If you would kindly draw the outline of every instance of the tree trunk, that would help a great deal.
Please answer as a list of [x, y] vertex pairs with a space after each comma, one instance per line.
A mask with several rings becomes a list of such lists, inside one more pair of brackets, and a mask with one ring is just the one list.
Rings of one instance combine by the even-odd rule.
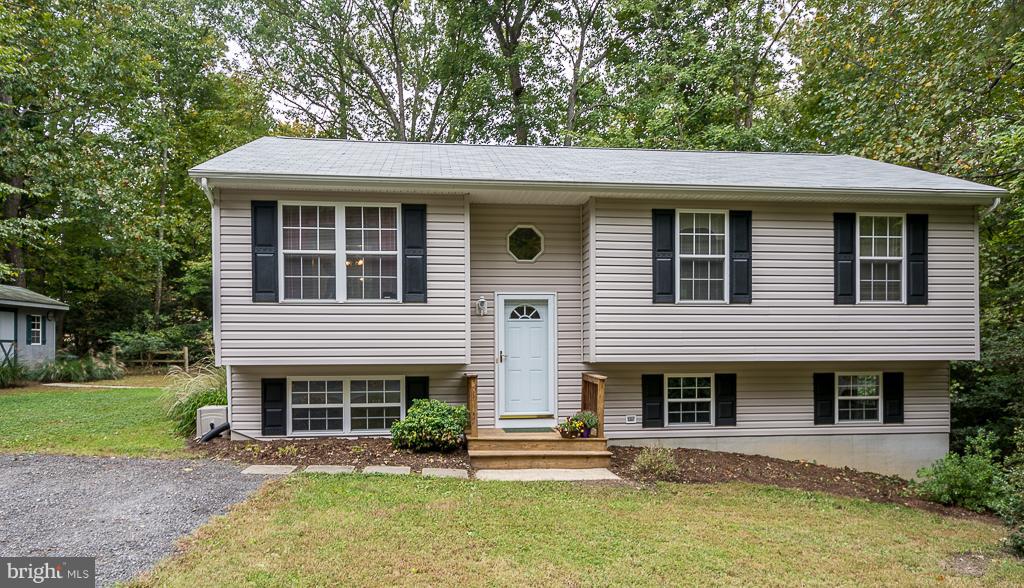
[[510, 87], [513, 104], [513, 118], [516, 140], [516, 144], [521, 145], [526, 145], [528, 138], [528, 131], [525, 114], [523, 110], [522, 97], [525, 92], [525, 88], [522, 78], [519, 65], [513, 62], [509, 64]]
[[[8, 245], [5, 255], [6, 262], [12, 266], [16, 272], [15, 284], [22, 287], [27, 286], [24, 258], [24, 250], [19, 238], [15, 237]], [[17, 219], [21, 217], [22, 211], [22, 195], [20, 191], [24, 186], [24, 178], [20, 176], [15, 176], [6, 180], [7, 184], [18, 190], [7, 196], [4, 203], [3, 210], [4, 219]]]
[[161, 183], [158, 216], [158, 243], [161, 249], [158, 253], [156, 275], [153, 310], [155, 320], [159, 321], [162, 303], [162, 295], [164, 272], [163, 256], [162, 246], [164, 242], [164, 228], [163, 219], [166, 202], [167, 180], [168, 150], [166, 146], [162, 149], [161, 174]]

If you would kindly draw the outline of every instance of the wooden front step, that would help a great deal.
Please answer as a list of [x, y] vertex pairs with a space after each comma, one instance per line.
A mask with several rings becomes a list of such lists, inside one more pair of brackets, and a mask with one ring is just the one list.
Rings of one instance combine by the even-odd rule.
[[479, 469], [518, 469], [541, 468], [566, 468], [573, 469], [596, 468], [609, 468], [611, 451], [535, 450], [470, 450], [469, 455], [472, 467]]
[[576, 468], [608, 468], [611, 453], [607, 449], [606, 439], [602, 437], [589, 438], [563, 439], [554, 431], [521, 433], [505, 431], [500, 429], [480, 429], [477, 434], [468, 438], [468, 451], [472, 467], [479, 469]]

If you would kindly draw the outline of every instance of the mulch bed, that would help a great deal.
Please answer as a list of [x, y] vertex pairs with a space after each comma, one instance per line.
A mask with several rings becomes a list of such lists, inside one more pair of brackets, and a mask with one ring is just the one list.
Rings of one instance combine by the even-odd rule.
[[[956, 507], [951, 507], [924, 500], [913, 495], [909, 488], [909, 482], [896, 476], [888, 476], [845, 468], [837, 468], [800, 461], [791, 461], [762, 456], [691, 449], [671, 449], [679, 471], [662, 480], [681, 483], [719, 483], [735, 481], [826, 493], [884, 503], [892, 503], [954, 517], [993, 520], [993, 517]], [[611, 470], [622, 478], [643, 482], [653, 482], [636, 475], [631, 466], [642, 448], [611, 446]]]
[[190, 442], [190, 449], [201, 456], [217, 459], [224, 459], [253, 464], [306, 465], [352, 465], [358, 468], [369, 465], [385, 465], [408, 466], [417, 472], [427, 467], [470, 469], [467, 451], [463, 450], [447, 453], [416, 453], [392, 448], [390, 439], [378, 438], [346, 439], [342, 437], [308, 440], [285, 440], [261, 442], [235, 442], [224, 439], [216, 439], [208, 443]]

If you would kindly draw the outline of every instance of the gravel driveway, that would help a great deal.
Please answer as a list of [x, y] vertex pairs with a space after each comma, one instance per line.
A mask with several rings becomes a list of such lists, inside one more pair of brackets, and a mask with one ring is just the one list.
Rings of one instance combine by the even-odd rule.
[[213, 515], [225, 512], [232, 504], [242, 501], [265, 481], [261, 476], [241, 476], [241, 466], [232, 463], [202, 460], [169, 460], [31, 455], [0, 455], [0, 556], [88, 556], [97, 558], [97, 581], [100, 586], [127, 580], [150, 567], [173, 550], [176, 540], [192, 531]]

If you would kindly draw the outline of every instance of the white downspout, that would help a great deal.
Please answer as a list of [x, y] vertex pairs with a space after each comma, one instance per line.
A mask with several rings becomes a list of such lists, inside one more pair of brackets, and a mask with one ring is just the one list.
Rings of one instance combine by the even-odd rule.
[[1001, 197], [996, 197], [993, 202], [991, 206], [986, 209], [981, 215], [981, 219], [987, 216], [993, 212], [999, 206], [1001, 202]]

